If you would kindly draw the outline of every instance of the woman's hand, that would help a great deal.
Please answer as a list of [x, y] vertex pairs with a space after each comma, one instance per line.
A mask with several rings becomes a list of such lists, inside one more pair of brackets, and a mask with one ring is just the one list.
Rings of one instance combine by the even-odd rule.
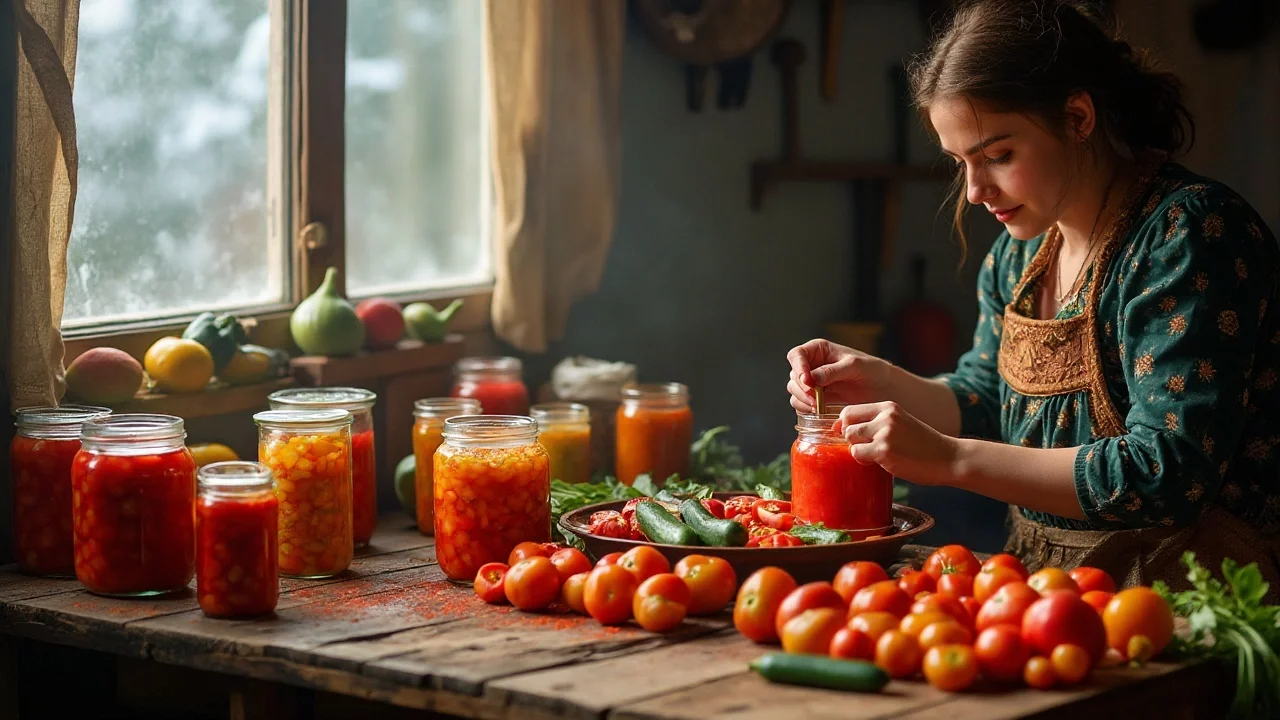
[[886, 397], [885, 378], [887, 365], [883, 360], [857, 350], [820, 339], [815, 339], [793, 348], [787, 356], [791, 368], [788, 386], [792, 407], [799, 411], [808, 413], [813, 411], [813, 386], [821, 386], [824, 390], [824, 404], [851, 405], [881, 400]]
[[878, 464], [894, 476], [922, 485], [957, 485], [958, 440], [940, 433], [893, 402], [850, 405], [842, 410], [838, 428], [850, 444], [853, 457], [862, 464]]

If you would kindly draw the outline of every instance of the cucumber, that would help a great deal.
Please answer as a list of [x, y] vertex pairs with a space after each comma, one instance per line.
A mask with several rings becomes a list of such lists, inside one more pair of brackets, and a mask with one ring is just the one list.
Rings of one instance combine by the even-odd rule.
[[745, 545], [749, 538], [746, 530], [740, 523], [727, 519], [718, 519], [713, 515], [696, 499], [687, 499], [680, 504], [679, 508], [684, 521], [707, 545], [727, 547], [740, 547]]
[[796, 525], [788, 532], [793, 536], [799, 538], [807, 545], [820, 545], [850, 542], [850, 536], [842, 530], [828, 528], [818, 525]]
[[887, 673], [872, 663], [859, 660], [845, 660], [807, 654], [769, 653], [750, 663], [749, 667], [771, 682], [856, 692], [873, 693], [882, 689], [889, 681]]
[[635, 515], [641, 529], [652, 542], [660, 544], [681, 545], [702, 545], [700, 538], [691, 528], [683, 523], [656, 501], [640, 502], [635, 509]]

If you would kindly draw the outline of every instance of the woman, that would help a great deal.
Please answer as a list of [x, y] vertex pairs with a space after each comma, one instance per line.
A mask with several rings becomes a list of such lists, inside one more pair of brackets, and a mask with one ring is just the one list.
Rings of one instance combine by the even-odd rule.
[[958, 173], [957, 228], [966, 203], [982, 206], [1006, 226], [982, 266], [977, 291], [980, 313], [973, 345], [952, 374], [925, 379], [852, 349], [815, 339], [789, 352], [791, 405], [811, 413], [814, 386], [823, 386], [827, 402], [845, 404], [839, 422], [855, 457], [917, 484], [960, 487], [1012, 504], [1010, 548], [1030, 566], [1099, 566], [1127, 585], [1162, 580], [1185, 587], [1184, 550], [1193, 550], [1215, 573], [1224, 557], [1258, 563], [1276, 595], [1280, 585], [1280, 306], [1276, 298], [1280, 255], [1274, 238], [1257, 214], [1225, 185], [1194, 175], [1171, 160], [1195, 132], [1176, 78], [1156, 70], [1098, 19], [1069, 3], [986, 1], [962, 9], [913, 68], [913, 99]]

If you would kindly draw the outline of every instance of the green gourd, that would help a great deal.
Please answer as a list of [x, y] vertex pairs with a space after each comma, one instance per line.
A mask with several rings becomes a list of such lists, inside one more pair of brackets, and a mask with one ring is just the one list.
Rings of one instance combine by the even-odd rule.
[[338, 294], [336, 286], [337, 268], [329, 267], [321, 285], [314, 293], [299, 304], [290, 318], [290, 329], [294, 341], [303, 352], [309, 355], [348, 355], [356, 353], [363, 345], [365, 330], [352, 305]]

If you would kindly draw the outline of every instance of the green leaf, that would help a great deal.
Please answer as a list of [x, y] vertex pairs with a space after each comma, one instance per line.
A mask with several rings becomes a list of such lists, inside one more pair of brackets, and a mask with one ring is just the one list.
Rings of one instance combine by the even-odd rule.
[[661, 489], [653, 480], [650, 474], [645, 473], [637, 476], [631, 485], [632, 488], [636, 490], [642, 495], [648, 497], [655, 497]]
[[712, 497], [714, 493], [714, 488], [691, 479], [682, 480], [677, 477], [673, 477], [664, 484], [664, 489], [677, 497], [684, 498], [706, 499]]
[[755, 485], [754, 489], [756, 494], [761, 498], [767, 500], [783, 500], [783, 493], [776, 488], [766, 484], [760, 483]]

